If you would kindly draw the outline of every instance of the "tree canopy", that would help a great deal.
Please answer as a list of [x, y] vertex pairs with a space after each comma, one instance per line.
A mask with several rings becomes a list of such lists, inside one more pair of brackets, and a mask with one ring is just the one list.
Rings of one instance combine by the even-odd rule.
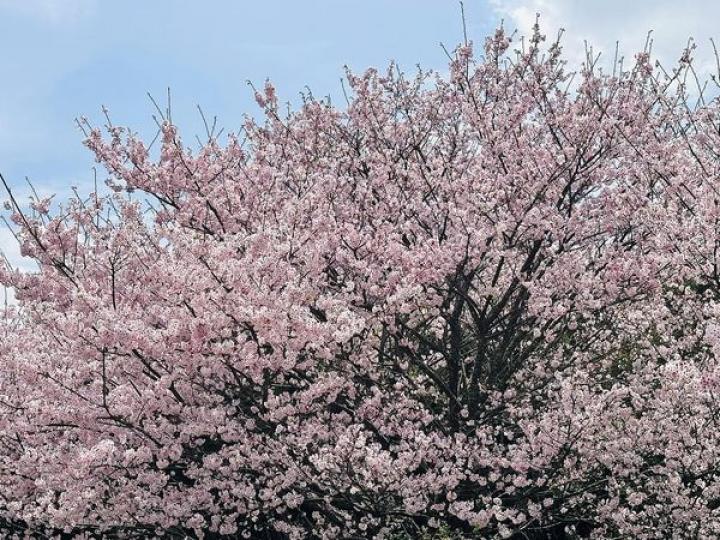
[[545, 45], [539, 31], [521, 44], [499, 29], [477, 55], [469, 42], [451, 52], [448, 73], [347, 72], [348, 104], [340, 108], [306, 94], [299, 109], [284, 112], [270, 82], [255, 95], [266, 116], [223, 140], [211, 131], [200, 149], [184, 144], [170, 118], [163, 118], [157, 149], [145, 144], [129, 130], [109, 124], [101, 130], [86, 124], [86, 144], [106, 170], [112, 193], [73, 198], [51, 211], [48, 199], [36, 199], [28, 211], [12, 195], [8, 205], [24, 254], [38, 261], [37, 272], [0, 268], [0, 282], [14, 289], [19, 303], [4, 314], [0, 347], [0, 526], [8, 533], [227, 538], [415, 538], [442, 535], [484, 538], [706, 538], [720, 536], [719, 259], [720, 113], [717, 100], [704, 99], [687, 86], [695, 73], [688, 53], [671, 73], [654, 67], [647, 51], [637, 55], [631, 68], [606, 74], [589, 60], [575, 75], [568, 73], [559, 43]]

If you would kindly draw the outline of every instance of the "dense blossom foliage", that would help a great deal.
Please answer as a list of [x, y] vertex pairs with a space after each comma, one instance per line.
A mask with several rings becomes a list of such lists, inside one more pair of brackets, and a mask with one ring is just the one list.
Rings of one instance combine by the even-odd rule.
[[687, 53], [673, 72], [661, 73], [642, 52], [630, 69], [604, 74], [589, 63], [571, 81], [557, 43], [545, 47], [538, 31], [514, 53], [510, 37], [500, 30], [486, 41], [482, 56], [463, 44], [452, 55], [447, 76], [422, 71], [409, 79], [392, 66], [386, 73], [348, 74], [348, 104], [340, 109], [306, 95], [298, 111], [283, 113], [270, 83], [255, 96], [267, 116], [221, 144], [213, 133], [199, 150], [190, 150], [166, 117], [156, 151], [122, 127], [88, 128], [86, 144], [107, 169], [112, 194], [72, 199], [50, 213], [48, 200], [35, 200], [27, 211], [13, 198], [8, 204], [24, 254], [38, 261], [37, 273], [0, 269], [0, 281], [15, 288], [18, 301], [2, 322], [0, 397], [0, 526], [14, 530], [134, 536], [284, 538], [421, 538], [446, 533], [481, 538], [707, 538], [720, 536], [720, 281], [719, 263], [720, 109], [714, 100], [690, 107], [686, 83], [694, 73]]

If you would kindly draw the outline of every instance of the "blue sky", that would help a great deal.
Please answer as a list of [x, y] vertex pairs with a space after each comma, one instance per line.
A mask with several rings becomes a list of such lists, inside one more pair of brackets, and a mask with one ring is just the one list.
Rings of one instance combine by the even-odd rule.
[[[369, 66], [384, 66], [393, 58], [410, 70], [419, 62], [426, 66], [443, 67], [444, 57], [439, 42], [452, 46], [463, 37], [459, 6], [451, 2], [407, 0], [387, 1], [288, 1], [282, 2], [198, 1], [91, 1], [63, 0], [59, 2], [24, 0], [0, 3], [0, 72], [5, 83], [0, 88], [0, 171], [15, 185], [23, 184], [25, 175], [41, 188], [64, 190], [70, 183], [83, 184], [91, 178], [92, 158], [81, 144], [82, 137], [73, 120], [84, 115], [96, 124], [102, 123], [101, 105], [107, 106], [114, 123], [126, 125], [151, 138], [154, 134], [153, 109], [147, 91], [164, 105], [167, 87], [171, 88], [173, 117], [188, 137], [204, 132], [196, 105], [200, 104], [207, 116], [218, 115], [219, 124], [232, 131], [240, 126], [243, 114], [258, 112], [247, 79], [261, 86], [266, 77], [274, 81], [282, 100], [294, 100], [306, 84], [318, 95], [339, 96], [344, 63], [359, 71]], [[481, 36], [496, 23], [481, 3], [470, 0], [473, 31]]]
[[[187, 140], [204, 131], [195, 105], [201, 105], [207, 116], [218, 115], [219, 124], [231, 131], [240, 127], [244, 113], [258, 112], [246, 80], [261, 84], [270, 77], [283, 100], [294, 100], [307, 84], [315, 95], [339, 97], [344, 64], [358, 71], [370, 66], [385, 67], [392, 58], [409, 71], [419, 62], [426, 68], [444, 69], [445, 57], [439, 43], [452, 47], [463, 38], [459, 2], [452, 0], [280, 0], [259, 2], [220, 0], [0, 0], [0, 166], [0, 170], [23, 199], [28, 193], [23, 181], [27, 175], [42, 193], [57, 193], [61, 201], [75, 184], [82, 192], [91, 189], [93, 160], [81, 143], [82, 137], [73, 120], [84, 115], [96, 124], [102, 123], [101, 106], [106, 105], [115, 124], [126, 125], [149, 139], [154, 136], [153, 107], [147, 96], [148, 91], [163, 104], [168, 86], [172, 91], [173, 117]], [[469, 36], [478, 43], [504, 19], [507, 28], [528, 32], [537, 11], [549, 36], [564, 26], [568, 58], [581, 59], [584, 39], [607, 51], [614, 48], [615, 40], [621, 40], [623, 50], [634, 51], [641, 47], [650, 28], [655, 30], [658, 55], [664, 60], [674, 60], [690, 34], [704, 45], [704, 65], [710, 70], [707, 42], [720, 18], [720, 2], [709, 0], [682, 3], [671, 0], [464, 0]], [[0, 230], [0, 247], [14, 263], [23, 264], [9, 232]]]

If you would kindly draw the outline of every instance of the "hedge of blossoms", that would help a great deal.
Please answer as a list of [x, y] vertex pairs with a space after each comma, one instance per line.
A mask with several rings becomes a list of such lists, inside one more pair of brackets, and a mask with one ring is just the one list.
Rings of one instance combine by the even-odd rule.
[[13, 196], [8, 204], [24, 253], [40, 264], [37, 273], [2, 269], [0, 281], [15, 288], [18, 301], [2, 322], [0, 397], [0, 523], [5, 533], [232, 538], [417, 538], [443, 534], [479, 538], [708, 538], [720, 536], [720, 273], [719, 268], [720, 102], [707, 100], [691, 107], [685, 85], [695, 74], [687, 50], [675, 71], [663, 73], [641, 52], [632, 68], [607, 76], [589, 64], [571, 82], [557, 43], [545, 46], [538, 31], [517, 51], [500, 29], [477, 56], [467, 44], [454, 51], [447, 76], [424, 72], [411, 79], [394, 69], [349, 76], [349, 104], [341, 110], [307, 95], [298, 111], [284, 114], [269, 83], [256, 97], [267, 117], [221, 145], [213, 133], [199, 151], [188, 149], [169, 120], [163, 123], [158, 156], [126, 129], [108, 125], [104, 131], [87, 126], [87, 145], [109, 172], [111, 195], [72, 199], [51, 214], [48, 200], [38, 200], [25, 212]]

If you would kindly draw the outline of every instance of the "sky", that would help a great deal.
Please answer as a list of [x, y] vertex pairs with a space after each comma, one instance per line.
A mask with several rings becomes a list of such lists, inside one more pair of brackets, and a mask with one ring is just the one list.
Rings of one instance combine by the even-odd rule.
[[[197, 105], [228, 131], [238, 130], [245, 114], [258, 114], [248, 80], [259, 86], [269, 77], [283, 101], [297, 102], [299, 93], [308, 86], [316, 96], [329, 96], [340, 104], [343, 65], [359, 72], [370, 66], [383, 68], [393, 59], [408, 72], [418, 64], [443, 71], [447, 62], [440, 43], [451, 49], [463, 39], [463, 27], [459, 1], [449, 0], [265, 0], [260, 2], [237, 0], [0, 0], [0, 170], [21, 200], [28, 200], [27, 176], [42, 195], [55, 193], [57, 201], [67, 198], [75, 185], [81, 193], [92, 190], [94, 160], [83, 144], [75, 119], [82, 116], [95, 125], [103, 124], [101, 106], [106, 106], [114, 123], [130, 127], [150, 141], [156, 132], [149, 92], [164, 107], [170, 87], [173, 117], [187, 141], [204, 132]], [[690, 35], [698, 42], [697, 58], [702, 71], [710, 74], [716, 67], [709, 40], [713, 36], [720, 43], [720, 3], [716, 0], [464, 0], [468, 37], [478, 44], [502, 22], [507, 30], [527, 34], [539, 12], [542, 31], [553, 37], [563, 27], [565, 51], [570, 61], [582, 61], [585, 40], [611, 59], [617, 40], [627, 57], [642, 48], [649, 30], [653, 30], [654, 50], [662, 62], [669, 65], [678, 58]], [[0, 248], [15, 266], [30, 267], [30, 262], [21, 258], [11, 234], [0, 227]]]

